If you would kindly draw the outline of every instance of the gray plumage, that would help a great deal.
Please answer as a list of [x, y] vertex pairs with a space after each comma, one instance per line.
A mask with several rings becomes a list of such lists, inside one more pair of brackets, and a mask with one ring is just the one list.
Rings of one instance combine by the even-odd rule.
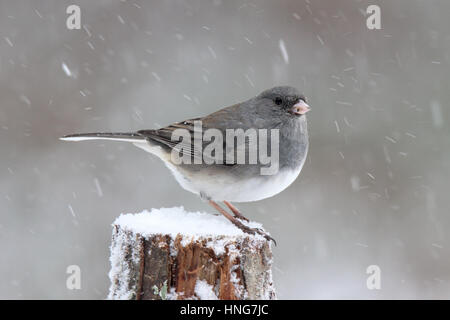
[[[159, 129], [143, 130], [132, 133], [96, 133], [68, 135], [61, 139], [74, 141], [102, 139], [132, 142], [137, 146], [160, 157], [174, 174], [175, 177], [182, 187], [201, 196], [205, 199], [234, 201], [239, 202], [254, 201], [269, 197], [281, 191], [294, 181], [304, 164], [308, 149], [308, 137], [306, 115], [292, 112], [292, 108], [300, 102], [306, 102], [305, 97], [292, 87], [283, 86], [266, 90], [257, 96], [246, 101], [224, 108], [204, 117], [186, 120]], [[265, 165], [259, 164], [232, 164], [224, 162], [223, 164], [174, 164], [169, 155], [180, 141], [172, 141], [172, 133], [177, 129], [186, 129], [193, 134], [194, 128], [194, 121], [201, 121], [203, 130], [212, 128], [217, 129], [226, 136], [225, 129], [279, 129], [279, 171], [274, 175], [260, 175], [260, 169]], [[224, 155], [232, 153], [234, 158], [237, 148], [230, 148], [225, 142], [223, 147]], [[194, 159], [196, 153], [194, 136], [189, 143], [192, 159]], [[256, 146], [247, 143], [244, 147], [247, 153]], [[268, 149], [270, 150], [271, 141], [269, 132]], [[203, 147], [210, 143], [203, 141]]]

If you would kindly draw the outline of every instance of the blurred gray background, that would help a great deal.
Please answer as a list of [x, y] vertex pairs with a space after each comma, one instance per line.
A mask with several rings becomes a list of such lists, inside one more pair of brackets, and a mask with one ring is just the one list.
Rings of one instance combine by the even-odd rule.
[[[195, 196], [181, 189], [160, 160], [128, 144], [98, 142], [68, 143], [57, 140], [63, 134], [94, 131], [127, 131], [154, 127], [205, 114], [254, 96], [266, 88], [282, 84], [296, 86], [306, 94], [313, 109], [309, 114], [310, 153], [300, 178], [284, 192], [264, 201], [238, 205], [247, 216], [263, 223], [276, 239], [274, 276], [279, 298], [360, 298], [365, 299], [450, 298], [450, 199], [449, 105], [450, 101], [450, 26], [448, 1], [364, 1], [350, 0], [328, 1], [205, 1], [48, 1], [0, 0], [0, 298], [103, 299], [107, 296], [111, 223], [120, 213], [183, 205], [187, 210], [213, 211]], [[369, 4], [380, 5], [382, 30], [367, 30], [364, 13]], [[82, 289], [70, 291], [66, 287], [66, 266], [74, 264], [81, 266]], [[373, 263], [381, 268], [381, 290], [366, 289], [366, 268]], [[80, 5], [82, 30], [66, 29], [67, 5]], [[279, 43], [283, 43], [289, 58], [284, 60]]]

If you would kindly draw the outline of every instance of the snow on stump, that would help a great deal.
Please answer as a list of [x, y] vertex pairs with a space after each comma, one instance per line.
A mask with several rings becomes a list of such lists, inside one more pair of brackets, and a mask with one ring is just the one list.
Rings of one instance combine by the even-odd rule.
[[[117, 218], [113, 224], [111, 251], [111, 268], [109, 275], [111, 283], [108, 299], [198, 299], [202, 300], [221, 299], [276, 299], [276, 294], [273, 285], [271, 268], [272, 262], [271, 243], [259, 235], [250, 235], [243, 232], [221, 216], [197, 212], [186, 212], [182, 207], [172, 208], [154, 209], [137, 214], [123, 214]], [[260, 224], [251, 221], [250, 226], [262, 228]]]

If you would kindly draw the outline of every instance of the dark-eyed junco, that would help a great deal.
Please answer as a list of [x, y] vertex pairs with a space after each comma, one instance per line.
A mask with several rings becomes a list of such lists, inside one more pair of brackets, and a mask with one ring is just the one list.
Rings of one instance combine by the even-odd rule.
[[[60, 139], [70, 141], [77, 141], [102, 139], [131, 142], [138, 147], [159, 157], [172, 172], [179, 183], [184, 189], [199, 195], [233, 223], [244, 231], [253, 234], [258, 233], [269, 239], [274, 240], [261, 230], [248, 227], [244, 221], [249, 221], [229, 202], [248, 202], [260, 200], [277, 194], [285, 189], [297, 178], [304, 164], [308, 149], [308, 140], [307, 123], [305, 113], [310, 111], [305, 98], [297, 89], [287, 86], [281, 86], [266, 90], [257, 96], [246, 101], [222, 109], [204, 117], [181, 121], [160, 129], [143, 130], [131, 133], [88, 133], [67, 135]], [[215, 151], [206, 154], [207, 144], [215, 142]], [[250, 162], [252, 152], [257, 154], [259, 160], [265, 157], [265, 161]], [[214, 139], [205, 139], [208, 129], [212, 129]], [[221, 201], [231, 210], [233, 216], [216, 202]], [[179, 133], [191, 135], [183, 140]], [[243, 150], [245, 157], [239, 158], [239, 150]], [[251, 133], [256, 133], [257, 139], [251, 139]], [[199, 125], [205, 136], [198, 132]], [[244, 134], [243, 140], [237, 133]], [[222, 133], [222, 138], [218, 137]]]

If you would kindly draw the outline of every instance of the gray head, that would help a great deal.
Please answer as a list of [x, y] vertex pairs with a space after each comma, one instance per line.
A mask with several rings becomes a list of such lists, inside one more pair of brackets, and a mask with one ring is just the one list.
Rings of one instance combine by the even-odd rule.
[[306, 99], [304, 95], [299, 92], [296, 88], [288, 86], [278, 86], [265, 90], [255, 98], [265, 100], [265, 104], [270, 106], [274, 110], [278, 112], [284, 112], [292, 117], [300, 117], [307, 113], [311, 109], [306, 103]]

